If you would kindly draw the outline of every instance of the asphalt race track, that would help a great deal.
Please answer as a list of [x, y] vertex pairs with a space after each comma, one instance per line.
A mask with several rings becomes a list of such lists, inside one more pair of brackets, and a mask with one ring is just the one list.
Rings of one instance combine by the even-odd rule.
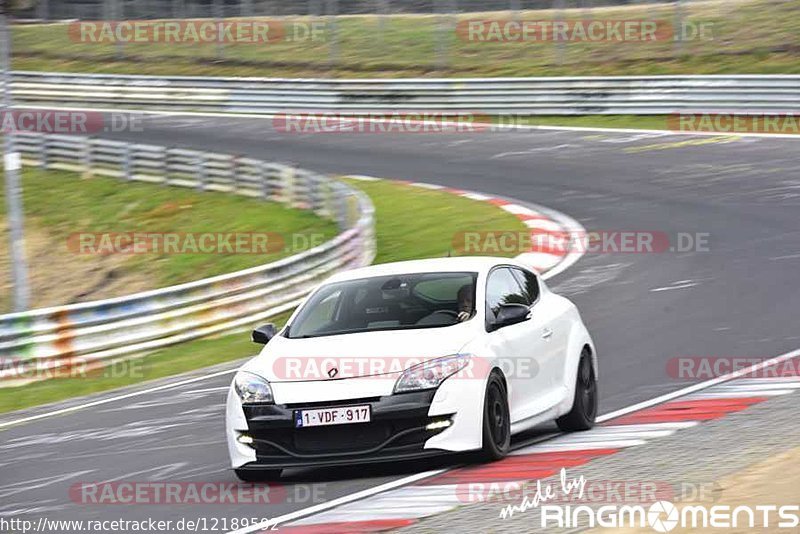
[[[146, 120], [143, 133], [121, 136], [150, 143], [246, 154], [329, 172], [370, 175], [435, 183], [539, 203], [569, 214], [590, 230], [709, 233], [709, 251], [649, 254], [587, 254], [577, 264], [548, 282], [554, 289], [574, 299], [596, 341], [600, 360], [601, 414], [687, 386], [667, 373], [667, 361], [680, 356], [772, 357], [800, 347], [797, 288], [800, 284], [800, 141], [788, 139], [697, 137], [670, 134], [527, 131], [458, 134], [288, 134], [274, 131], [269, 119], [154, 117]], [[70, 499], [69, 486], [85, 481], [232, 481], [223, 438], [224, 392], [232, 374], [224, 375], [0, 430], [0, 516], [90, 519], [157, 519], [273, 517], [315, 504], [314, 498], [329, 500], [434, 466], [427, 464], [402, 466], [296, 471], [285, 477], [286, 490], [269, 507], [250, 505], [82, 505]]]

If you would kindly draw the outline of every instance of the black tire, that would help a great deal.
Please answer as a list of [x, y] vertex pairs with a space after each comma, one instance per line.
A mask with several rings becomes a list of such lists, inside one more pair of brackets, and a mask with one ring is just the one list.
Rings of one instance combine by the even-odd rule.
[[477, 460], [483, 462], [496, 461], [506, 456], [510, 448], [511, 435], [510, 430], [510, 414], [508, 405], [507, 392], [499, 373], [493, 372], [490, 376], [486, 387], [484, 403], [483, 424], [483, 447], [477, 455]]
[[588, 430], [594, 427], [598, 409], [597, 383], [591, 357], [588, 350], [584, 349], [581, 354], [577, 373], [575, 393], [572, 408], [570, 412], [556, 420], [557, 426], [563, 431], [567, 432]]
[[283, 469], [234, 469], [236, 475], [238, 479], [244, 482], [264, 482], [273, 481], [279, 479]]

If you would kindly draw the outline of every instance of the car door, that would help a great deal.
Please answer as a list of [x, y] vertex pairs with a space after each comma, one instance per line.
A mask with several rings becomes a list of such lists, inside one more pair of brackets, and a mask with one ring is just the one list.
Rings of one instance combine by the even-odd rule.
[[534, 319], [492, 330], [490, 326], [502, 304], [529, 304], [524, 290], [509, 267], [497, 267], [490, 272], [487, 281], [485, 302], [488, 338], [490, 347], [500, 359], [500, 366], [505, 374], [509, 387], [509, 406], [512, 422], [520, 421], [543, 411], [541, 400], [543, 394], [552, 388], [551, 378], [542, 372], [543, 358], [544, 351], [547, 347], [547, 340], [542, 337], [539, 331], [530, 324]]
[[565, 365], [566, 351], [569, 334], [569, 325], [565, 324], [564, 311], [562, 306], [555, 305], [553, 299], [548, 297], [540, 298], [541, 294], [538, 277], [532, 272], [522, 268], [512, 267], [512, 271], [523, 288], [525, 296], [532, 309], [532, 318], [530, 326], [544, 341], [541, 347], [541, 351], [536, 360], [542, 367], [542, 372], [546, 374], [548, 382], [548, 391], [552, 391], [554, 396], [559, 394], [564, 380], [563, 376]]

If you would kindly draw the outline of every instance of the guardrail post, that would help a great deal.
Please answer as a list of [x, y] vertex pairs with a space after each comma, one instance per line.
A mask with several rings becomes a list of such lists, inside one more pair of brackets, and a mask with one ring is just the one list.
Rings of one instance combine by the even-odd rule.
[[348, 228], [348, 196], [341, 191], [339, 191], [337, 202], [338, 206], [337, 213], [337, 221], [339, 228], [343, 231]]
[[[564, 65], [565, 49], [568, 43], [560, 38], [555, 38], [555, 60], [558, 65]], [[564, 0], [554, 0], [553, 8], [555, 11], [554, 20], [559, 23], [564, 23]]]
[[674, 21], [673, 25], [674, 43], [674, 53], [677, 55], [682, 54], [684, 45], [683, 42], [684, 34], [684, 17], [681, 0], [675, 0], [674, 5]]
[[206, 163], [206, 157], [204, 153], [200, 153], [196, 164], [197, 172], [197, 189], [201, 191], [205, 191], [207, 187], [207, 183], [208, 179]]
[[309, 207], [309, 199], [310, 195], [309, 186], [309, 181], [306, 172], [298, 169], [294, 169], [294, 199], [293, 206], [305, 209]]
[[129, 181], [133, 179], [132, 168], [132, 145], [129, 143], [125, 143], [123, 146], [123, 168], [122, 170], [124, 179]]
[[335, 220], [335, 197], [333, 188], [329, 179], [322, 182], [322, 195], [323, 209], [326, 217]]
[[296, 175], [295, 170], [292, 164], [285, 164], [283, 170], [283, 183], [285, 203], [289, 206], [293, 206], [296, 201]]
[[238, 193], [240, 188], [240, 182], [239, 175], [242, 168], [241, 159], [245, 156], [241, 155], [232, 155], [230, 162], [230, 171], [232, 182], [232, 193]]
[[306, 172], [304, 175], [304, 189], [308, 204], [308, 208], [315, 212], [318, 209], [317, 194], [317, 183], [316, 174], [312, 172]]
[[319, 209], [319, 204], [317, 200], [317, 177], [315, 173], [306, 171], [304, 174], [304, 183], [305, 187], [303, 188], [307, 199], [308, 209], [315, 212]]
[[45, 135], [41, 135], [40, 158], [40, 167], [44, 169], [49, 169], [49, 137]]
[[337, 26], [338, 4], [338, 0], [325, 0], [326, 8], [326, 35], [329, 41], [329, 66], [330, 70], [335, 70], [338, 60], [338, 35]]
[[[437, 69], [443, 69], [446, 65], [444, 37], [444, 28], [443, 15], [440, 13], [434, 16], [434, 36], [436, 56], [435, 60]], [[435, 2], [434, 1], [433, 8], [436, 12], [439, 3]]]
[[[222, 0], [212, 0], [213, 14], [214, 21], [218, 28], [222, 26], [224, 15], [224, 5]], [[221, 37], [221, 32], [217, 31], [216, 58], [221, 60], [224, 56], [224, 41]]]
[[84, 137], [84, 142], [82, 148], [82, 155], [83, 177], [86, 178], [90, 178], [93, 176], [92, 167], [93, 162], [92, 153], [92, 137]]
[[[123, 20], [125, 18], [124, 9], [124, 0], [112, 0], [112, 19], [119, 21]], [[125, 58], [125, 48], [124, 41], [120, 39], [121, 40], [116, 40], [116, 51], [115, 51], [117, 59], [122, 60]]]
[[160, 165], [158, 167], [156, 172], [161, 172], [163, 178], [162, 185], [169, 185], [169, 154], [172, 148], [162, 147], [160, 151], [158, 156]]
[[264, 161], [259, 161], [258, 165], [258, 169], [260, 180], [262, 192], [262, 198], [267, 201], [270, 197], [270, 188], [269, 179], [268, 164]]
[[309, 177], [309, 189], [313, 211], [319, 215], [324, 211], [324, 200], [321, 187], [325, 180], [319, 175], [313, 172]]
[[374, 9], [377, 21], [377, 32], [378, 50], [379, 54], [382, 52], [385, 46], [385, 23], [384, 19], [385, 15], [385, 0], [375, 0], [375, 4]]
[[165, 147], [164, 162], [165, 171], [164, 174], [164, 184], [169, 186], [170, 182], [170, 176], [174, 169], [174, 158], [175, 156], [174, 151], [175, 147]]
[[305, 209], [309, 209], [314, 212], [314, 173], [308, 172], [306, 171], [301, 174], [303, 186], [301, 190], [303, 195], [300, 201], [300, 205]]

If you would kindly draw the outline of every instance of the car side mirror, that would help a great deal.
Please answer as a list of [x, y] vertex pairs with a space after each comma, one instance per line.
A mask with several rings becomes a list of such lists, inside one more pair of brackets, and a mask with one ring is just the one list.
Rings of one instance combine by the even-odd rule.
[[267, 323], [257, 328], [252, 331], [252, 341], [259, 344], [266, 344], [276, 335], [277, 331], [275, 325], [272, 323]]
[[508, 304], [501, 304], [495, 319], [491, 325], [493, 331], [503, 327], [519, 323], [528, 320], [530, 317], [531, 310], [527, 305], [521, 304], [512, 303]]

